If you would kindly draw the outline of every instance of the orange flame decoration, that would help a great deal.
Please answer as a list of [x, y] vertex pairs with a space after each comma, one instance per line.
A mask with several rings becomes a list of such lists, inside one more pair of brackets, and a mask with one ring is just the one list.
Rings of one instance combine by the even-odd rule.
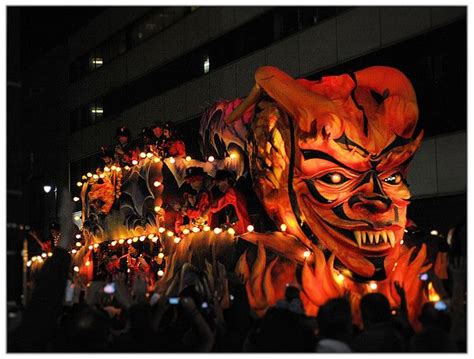
[[[400, 298], [396, 291], [394, 283], [398, 281], [404, 289], [406, 294], [409, 319], [413, 326], [418, 330], [419, 326], [417, 319], [423, 305], [428, 299], [423, 290], [423, 286], [419, 276], [430, 268], [431, 264], [424, 264], [427, 257], [426, 245], [423, 245], [414, 257], [415, 247], [403, 252], [385, 280], [377, 282], [373, 289], [366, 283], [358, 283], [338, 272], [334, 267], [335, 253], [331, 254], [327, 262], [323, 253], [317, 246], [313, 246], [314, 261], [306, 261], [303, 266], [301, 281], [301, 298], [307, 315], [316, 316], [320, 306], [330, 299], [345, 296], [349, 299], [353, 310], [353, 319], [356, 324], [362, 323], [359, 308], [360, 299], [367, 293], [378, 292], [385, 295], [393, 308], [398, 308], [400, 304]], [[267, 263], [267, 254], [263, 243], [258, 241], [258, 252], [252, 268], [249, 267], [247, 251], [241, 256], [236, 267], [236, 272], [241, 276], [245, 283], [248, 297], [251, 308], [260, 316], [279, 299], [283, 298], [286, 285], [295, 281], [296, 262], [283, 268], [282, 257], [276, 257]], [[284, 272], [284, 275], [275, 275], [276, 272]]]

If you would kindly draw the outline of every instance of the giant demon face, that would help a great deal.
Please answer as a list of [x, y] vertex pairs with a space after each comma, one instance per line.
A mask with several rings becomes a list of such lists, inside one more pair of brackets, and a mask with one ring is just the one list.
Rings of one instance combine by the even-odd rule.
[[354, 277], [381, 279], [394, 263], [404, 232], [406, 221], [406, 211], [410, 196], [406, 181], [408, 163], [421, 142], [422, 134], [413, 139], [418, 113], [415, 93], [409, 80], [398, 70], [386, 67], [371, 67], [349, 75], [323, 77], [321, 81], [295, 80], [274, 67], [263, 67], [256, 72], [256, 85], [250, 97], [257, 98], [252, 129], [254, 142], [251, 164], [258, 194], [271, 217], [277, 222], [286, 224], [289, 232], [309, 243], [316, 243], [327, 252], [335, 252], [340, 268], [349, 269]]

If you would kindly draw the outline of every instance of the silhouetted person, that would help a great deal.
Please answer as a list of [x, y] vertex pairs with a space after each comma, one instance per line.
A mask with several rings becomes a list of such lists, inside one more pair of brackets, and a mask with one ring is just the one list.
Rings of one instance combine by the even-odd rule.
[[317, 352], [352, 352], [348, 344], [349, 344], [352, 338], [352, 318], [350, 305], [346, 298], [338, 298], [330, 300], [320, 307], [318, 314], [318, 323], [319, 331], [318, 335], [319, 339], [316, 349]]
[[402, 336], [394, 327], [391, 321], [391, 309], [388, 301], [386, 297], [379, 293], [366, 294], [361, 300], [360, 305], [364, 329], [353, 341], [351, 346], [354, 352], [399, 352], [405, 350]]
[[457, 348], [455, 344], [450, 337], [447, 332], [442, 329], [434, 327], [428, 327], [424, 329], [414, 337], [412, 342], [411, 349], [412, 352], [456, 352]]

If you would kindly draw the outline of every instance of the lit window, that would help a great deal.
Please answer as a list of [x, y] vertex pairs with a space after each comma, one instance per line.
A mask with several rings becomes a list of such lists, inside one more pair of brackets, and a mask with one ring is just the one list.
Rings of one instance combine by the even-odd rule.
[[95, 69], [99, 68], [103, 66], [103, 58], [99, 57], [92, 57], [91, 60], [91, 64], [93, 69]]
[[209, 72], [210, 68], [210, 61], [208, 56], [206, 56], [204, 60], [203, 67], [204, 73], [207, 74]]

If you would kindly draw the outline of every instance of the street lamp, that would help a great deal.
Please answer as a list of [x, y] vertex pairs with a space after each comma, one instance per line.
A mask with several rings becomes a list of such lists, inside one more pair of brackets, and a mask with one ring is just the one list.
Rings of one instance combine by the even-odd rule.
[[49, 193], [51, 191], [52, 187], [53, 186], [47, 185], [46, 184], [43, 188], [45, 193]]

